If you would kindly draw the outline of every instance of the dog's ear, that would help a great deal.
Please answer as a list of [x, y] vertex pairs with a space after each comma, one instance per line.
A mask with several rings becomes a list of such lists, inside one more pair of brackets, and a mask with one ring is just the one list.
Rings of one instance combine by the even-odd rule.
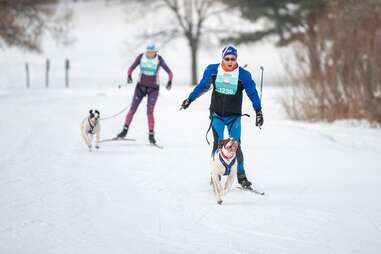
[[222, 149], [230, 140], [230, 138], [222, 140], [221, 140], [218, 145], [218, 149]]
[[93, 111], [95, 112], [94, 115], [95, 119], [99, 120], [98, 119], [100, 118], [100, 114], [98, 110]]
[[233, 142], [233, 144], [237, 146], [237, 150], [240, 146], [240, 141], [235, 139], [233, 139], [234, 144]]
[[89, 112], [91, 118], [95, 117], [94, 116], [94, 113], [92, 109], [90, 109]]

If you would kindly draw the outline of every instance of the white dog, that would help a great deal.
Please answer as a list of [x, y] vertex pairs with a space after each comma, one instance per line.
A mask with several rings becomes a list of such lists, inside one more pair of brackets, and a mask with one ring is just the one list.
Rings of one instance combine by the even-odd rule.
[[[229, 192], [236, 177], [237, 173], [237, 169], [236, 152], [239, 145], [239, 141], [234, 139], [229, 139], [221, 140], [218, 146], [218, 150], [214, 154], [211, 163], [211, 179], [218, 204], [222, 204], [222, 196]], [[222, 176], [227, 176], [224, 188], [221, 182]]]
[[84, 140], [89, 149], [89, 151], [92, 151], [93, 136], [95, 135], [96, 136], [95, 143], [95, 148], [99, 150], [100, 132], [101, 128], [100, 127], [100, 122], [99, 117], [100, 119], [100, 114], [98, 110], [90, 110], [89, 112], [89, 116], [82, 121], [81, 128], [81, 133]]

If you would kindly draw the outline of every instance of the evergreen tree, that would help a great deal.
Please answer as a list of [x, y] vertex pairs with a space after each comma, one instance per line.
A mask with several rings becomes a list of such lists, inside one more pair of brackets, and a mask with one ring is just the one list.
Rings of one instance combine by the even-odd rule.
[[245, 43], [256, 42], [270, 36], [276, 36], [278, 46], [283, 46], [297, 40], [302, 42], [306, 34], [312, 34], [315, 27], [320, 13], [324, 10], [325, 2], [324, 0], [274, 0], [270, 1], [266, 0], [223, 0], [223, 2], [231, 7], [239, 10], [241, 14], [241, 17], [254, 23], [263, 21], [263, 26], [261, 29], [254, 31], [244, 31], [237, 33], [237, 35], [233, 37], [225, 38], [226, 41], [233, 41], [238, 44]]

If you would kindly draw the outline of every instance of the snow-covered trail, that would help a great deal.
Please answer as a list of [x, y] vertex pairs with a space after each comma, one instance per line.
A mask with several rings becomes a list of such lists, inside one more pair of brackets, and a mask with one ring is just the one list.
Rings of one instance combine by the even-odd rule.
[[[210, 95], [205, 95], [185, 111], [179, 111], [180, 102], [190, 93], [190, 88], [178, 88], [168, 92], [163, 89], [156, 108], [157, 140], [166, 148], [161, 150], [147, 145], [147, 124], [144, 100], [135, 117], [128, 136], [138, 139], [134, 142], [102, 143], [99, 151], [89, 153], [84, 145], [79, 132], [80, 123], [90, 108], [98, 108], [103, 116], [111, 115], [129, 104], [132, 92], [130, 88], [119, 91], [59, 90], [0, 91], [0, 106], [3, 110], [0, 122], [0, 253], [240, 253], [379, 253], [381, 249], [381, 204], [378, 199], [381, 188], [381, 131], [377, 129], [320, 124], [303, 124], [282, 119], [277, 99], [282, 91], [277, 88], [265, 89], [264, 107], [265, 125], [261, 131], [255, 128], [253, 118], [243, 118], [243, 149], [248, 176], [258, 188], [265, 190], [267, 195], [263, 197], [235, 189], [227, 195], [222, 206], [217, 205], [208, 184], [210, 146], [206, 145], [204, 136], [209, 123], [207, 109]], [[124, 113], [114, 119], [102, 122], [102, 137], [111, 137], [120, 131], [124, 117]], [[245, 111], [251, 113], [249, 102], [245, 101]]]

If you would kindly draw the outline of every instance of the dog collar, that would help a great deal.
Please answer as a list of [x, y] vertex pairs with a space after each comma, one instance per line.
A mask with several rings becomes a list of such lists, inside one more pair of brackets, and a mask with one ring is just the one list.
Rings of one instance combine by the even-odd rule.
[[219, 157], [220, 161], [225, 168], [225, 172], [224, 175], [229, 175], [231, 171], [232, 166], [233, 166], [236, 161], [236, 156], [228, 165], [223, 158], [223, 153], [219, 153]]
[[223, 153], [223, 150], [220, 150], [220, 153], [224, 159], [229, 160], [232, 158], [227, 156]]

